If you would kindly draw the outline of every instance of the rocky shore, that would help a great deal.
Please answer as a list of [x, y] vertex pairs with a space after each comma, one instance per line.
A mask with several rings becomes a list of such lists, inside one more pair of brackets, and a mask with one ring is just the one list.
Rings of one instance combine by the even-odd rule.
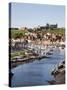
[[16, 57], [14, 61], [11, 61], [11, 68], [13, 68], [17, 66], [18, 65], [26, 63], [32, 62], [37, 59], [37, 60], [41, 60], [43, 58], [50, 58], [50, 56], [44, 56], [46, 55], [42, 56], [41, 56], [37, 55], [39, 56], [30, 56], [27, 58], [28, 57], [24, 58], [19, 58], [17, 59]]
[[60, 84], [65, 84], [65, 61], [62, 61], [52, 72], [51, 74], [54, 76], [55, 80], [48, 81], [48, 83], [53, 85]]

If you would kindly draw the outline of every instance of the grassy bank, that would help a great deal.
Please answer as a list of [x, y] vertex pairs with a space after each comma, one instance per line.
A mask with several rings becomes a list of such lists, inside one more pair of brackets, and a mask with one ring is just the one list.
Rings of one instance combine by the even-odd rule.
[[[57, 34], [64, 35], [65, 35], [65, 29], [61, 28], [59, 28], [55, 29], [51, 30], [53, 29], [44, 30], [46, 29], [39, 30], [33, 31], [35, 30], [31, 30], [32, 34], [33, 32], [37, 33], [41, 33], [45, 34], [49, 32], [49, 33], [53, 33], [59, 35]], [[25, 36], [25, 33], [29, 32], [27, 29], [23, 30], [18, 30], [20, 29], [16, 30], [13, 30], [12, 28], [11, 33], [11, 38], [20, 38]]]
[[25, 36], [25, 33], [29, 32], [26, 30], [11, 30], [11, 38], [20, 38]]
[[60, 34], [63, 35], [61, 34], [65, 35], [65, 29], [60, 28], [62, 29], [57, 28], [59, 29], [50, 30], [46, 31], [52, 33], [59, 35], [57, 34]]

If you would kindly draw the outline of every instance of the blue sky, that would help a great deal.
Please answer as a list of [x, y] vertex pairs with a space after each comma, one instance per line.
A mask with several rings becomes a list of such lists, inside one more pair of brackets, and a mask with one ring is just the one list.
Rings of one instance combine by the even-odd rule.
[[35, 27], [39, 25], [43, 25], [41, 26], [46, 25], [46, 23], [52, 24], [56, 24], [57, 22], [59, 28], [60, 27], [64, 27], [65, 25], [64, 21], [65, 23], [65, 7], [64, 6], [52, 5], [38, 4], [34, 4], [20, 3], [12, 3], [11, 6], [11, 27], [25, 27], [25, 26], [29, 28]]

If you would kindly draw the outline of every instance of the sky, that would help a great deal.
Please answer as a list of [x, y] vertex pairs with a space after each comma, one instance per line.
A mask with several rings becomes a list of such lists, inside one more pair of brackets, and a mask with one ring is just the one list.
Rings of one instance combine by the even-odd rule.
[[59, 28], [60, 27], [65, 27], [65, 6], [53, 5], [40, 4], [36, 4], [22, 3], [11, 3], [11, 27], [26, 27], [31, 28], [39, 26], [37, 25], [44, 26], [46, 25], [46, 23], [52, 24], [56, 24], [57, 22]]

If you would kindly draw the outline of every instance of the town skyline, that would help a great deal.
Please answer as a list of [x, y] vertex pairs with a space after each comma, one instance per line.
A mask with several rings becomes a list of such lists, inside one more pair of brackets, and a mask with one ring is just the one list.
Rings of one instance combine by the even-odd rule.
[[58, 27], [58, 23], [52, 24], [51, 24], [47, 23], [43, 25], [39, 25], [31, 27], [24, 26], [16, 27], [8, 27], [11, 28], [19, 28], [17, 29], [23, 28], [34, 29], [35, 28], [44, 27], [48, 26], [46, 25], [49, 24], [49, 26], [53, 25], [57, 25], [57, 28], [66, 28], [64, 27]]

